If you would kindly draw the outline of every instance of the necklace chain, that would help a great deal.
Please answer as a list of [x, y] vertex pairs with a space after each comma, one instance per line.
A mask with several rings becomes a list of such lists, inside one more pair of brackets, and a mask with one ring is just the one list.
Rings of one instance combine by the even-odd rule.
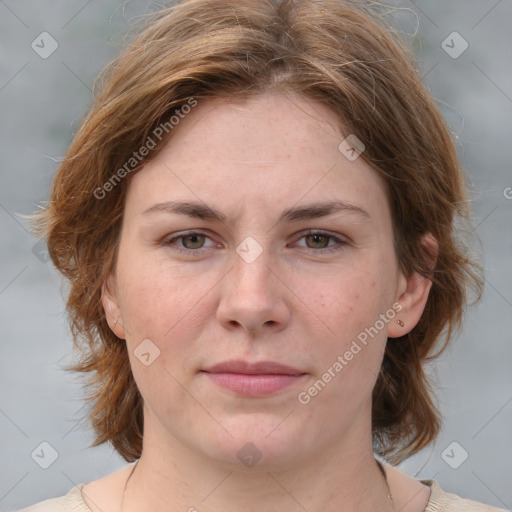
[[[392, 512], [395, 510], [394, 505], [394, 501], [384, 468], [380, 462], [375, 459], [383, 478], [387, 489], [389, 505], [389, 511]], [[137, 460], [134, 465], [128, 477], [124, 487], [122, 499], [121, 503], [120, 512], [123, 512], [125, 497], [126, 492], [128, 484], [134, 472], [139, 460]]]
[[392, 512], [395, 510], [393, 495], [392, 495], [390, 487], [388, 482], [386, 473], [383, 466], [380, 462], [375, 459], [383, 477], [387, 489], [388, 495], [389, 507], [389, 511]]
[[138, 459], [133, 466], [133, 467], [127, 479], [124, 487], [122, 499], [120, 508], [120, 512], [123, 512], [125, 497], [126, 492], [128, 484], [134, 472], [136, 467], [138, 464], [140, 459]]

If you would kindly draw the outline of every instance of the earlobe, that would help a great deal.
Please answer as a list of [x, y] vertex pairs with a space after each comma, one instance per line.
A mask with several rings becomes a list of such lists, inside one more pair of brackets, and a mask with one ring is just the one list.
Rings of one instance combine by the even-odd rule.
[[110, 275], [103, 283], [101, 291], [102, 292], [101, 299], [103, 308], [105, 312], [107, 322], [110, 328], [117, 337], [121, 339], [125, 339], [125, 331], [120, 307], [118, 303], [114, 280], [113, 276]]
[[[417, 272], [413, 272], [408, 278], [401, 273], [397, 290], [399, 296], [395, 299], [403, 306], [400, 312], [397, 316], [397, 320], [389, 324], [388, 333], [388, 337], [394, 338], [403, 336], [412, 330], [418, 323], [424, 311], [432, 284], [431, 280]], [[430, 269], [434, 270], [438, 252], [438, 245], [436, 239], [430, 234], [426, 234], [422, 240], [422, 244], [425, 248], [428, 254], [427, 262]]]

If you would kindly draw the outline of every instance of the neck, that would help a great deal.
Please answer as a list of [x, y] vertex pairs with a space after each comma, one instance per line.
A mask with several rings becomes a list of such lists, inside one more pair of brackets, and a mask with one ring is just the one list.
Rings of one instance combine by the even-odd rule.
[[187, 511], [194, 512], [204, 510], [219, 512], [227, 510], [247, 510], [253, 512], [276, 512], [284, 510], [335, 512], [364, 512], [378, 510], [386, 511], [393, 510], [393, 501], [389, 494], [389, 489], [371, 449], [364, 450], [352, 438], [335, 446], [328, 446], [324, 451], [286, 468], [281, 469], [264, 465], [262, 461], [249, 469], [236, 470], [195, 452], [175, 440], [168, 443], [152, 443], [150, 432], [145, 431], [144, 450], [126, 485], [121, 512], [131, 512], [137, 510]]

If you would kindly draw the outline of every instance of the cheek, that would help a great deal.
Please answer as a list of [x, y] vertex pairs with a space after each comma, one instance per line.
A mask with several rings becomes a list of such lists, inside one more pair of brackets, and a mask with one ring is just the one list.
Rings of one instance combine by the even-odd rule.
[[150, 261], [135, 257], [120, 259], [119, 272], [120, 292], [122, 299], [122, 311], [131, 368], [138, 387], [144, 399], [151, 406], [156, 406], [160, 414], [168, 414], [167, 409], [179, 408], [186, 399], [186, 394], [177, 382], [182, 380], [179, 376], [183, 370], [183, 366], [192, 351], [196, 350], [195, 341], [198, 337], [199, 323], [197, 319], [203, 310], [200, 298], [208, 292], [204, 285], [179, 275], [178, 269], [172, 270], [155, 260]]
[[[347, 272], [337, 279], [331, 279], [308, 289], [315, 297], [314, 306], [310, 309], [322, 322], [328, 335], [323, 343], [317, 344], [315, 348], [315, 358], [324, 372], [330, 370], [340, 376], [336, 381], [343, 384], [347, 391], [358, 384], [363, 375], [371, 377], [371, 373], [378, 374], [387, 338], [387, 317], [382, 321], [380, 316], [390, 309], [389, 292], [386, 283], [379, 279], [379, 273], [366, 264], [365, 271], [355, 271]], [[338, 361], [343, 368], [337, 365], [338, 371], [332, 367]]]
[[351, 271], [338, 278], [334, 277], [314, 286], [308, 286], [308, 295], [315, 297], [312, 308], [330, 329], [331, 333], [335, 332], [343, 335], [344, 338], [367, 326], [369, 322], [373, 323], [386, 304], [385, 295], [379, 285], [377, 278], [369, 271], [360, 272], [356, 271]]
[[182, 274], [179, 266], [169, 267], [168, 261], [164, 259], [150, 258], [141, 254], [126, 255], [126, 250], [124, 258], [120, 258], [117, 272], [119, 285], [121, 306], [128, 344], [135, 345], [145, 338], [151, 339], [160, 347], [165, 346], [168, 340], [172, 339], [174, 343], [182, 338], [175, 334], [195, 325], [189, 321], [194, 315], [194, 310], [200, 306], [200, 298], [208, 292], [208, 284], [204, 280], [200, 282]]

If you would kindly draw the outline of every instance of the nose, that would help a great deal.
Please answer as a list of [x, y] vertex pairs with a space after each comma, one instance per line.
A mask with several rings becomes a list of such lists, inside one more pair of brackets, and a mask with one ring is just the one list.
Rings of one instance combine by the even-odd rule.
[[260, 333], [279, 331], [285, 329], [290, 320], [289, 300], [291, 293], [283, 281], [278, 275], [275, 263], [269, 256], [269, 251], [264, 250], [255, 260], [250, 262], [241, 257], [235, 252], [233, 256], [233, 266], [221, 283], [221, 296], [217, 311], [218, 322], [227, 330], [244, 330], [253, 335]]

